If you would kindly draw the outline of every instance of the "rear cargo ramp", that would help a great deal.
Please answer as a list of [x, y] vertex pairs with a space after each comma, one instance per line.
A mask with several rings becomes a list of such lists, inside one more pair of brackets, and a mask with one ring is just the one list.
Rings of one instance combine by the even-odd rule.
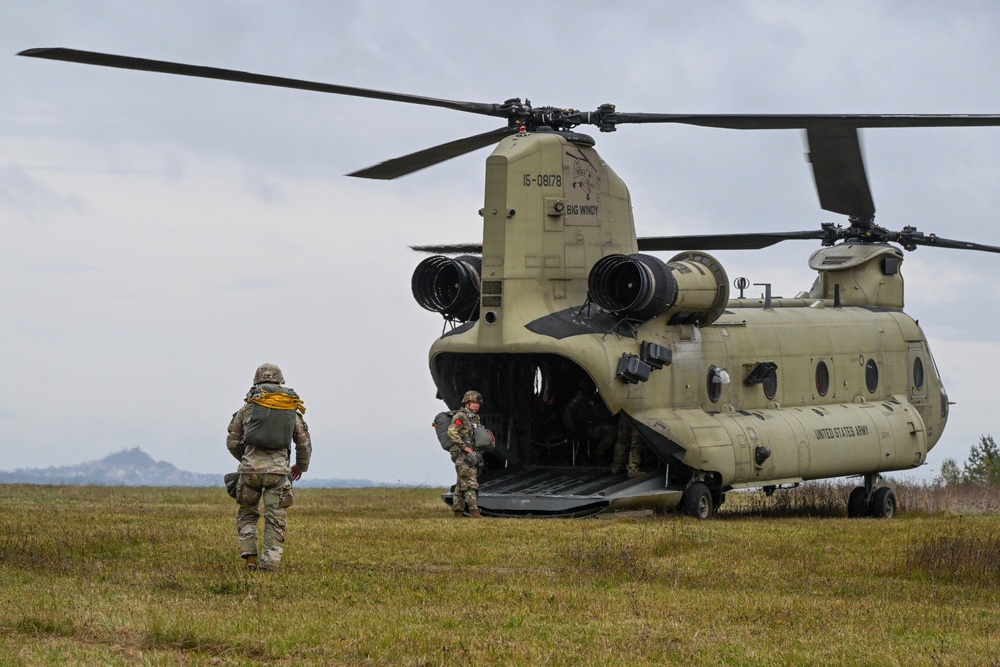
[[[683, 491], [665, 488], [666, 470], [660, 469], [629, 480], [624, 474], [613, 475], [605, 468], [555, 467], [533, 467], [509, 472], [505, 471], [498, 476], [480, 482], [478, 500], [482, 513], [493, 516], [512, 516], [581, 517], [593, 515], [606, 510], [669, 509], [678, 505]], [[445, 502], [452, 505], [452, 492], [442, 495]]]

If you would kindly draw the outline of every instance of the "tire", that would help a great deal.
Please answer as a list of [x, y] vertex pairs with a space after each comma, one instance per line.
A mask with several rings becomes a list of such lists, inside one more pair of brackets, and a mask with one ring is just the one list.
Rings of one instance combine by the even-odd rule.
[[714, 511], [714, 504], [712, 496], [707, 486], [701, 483], [695, 483], [688, 488], [684, 493], [683, 500], [683, 510], [686, 515], [702, 520], [707, 520], [713, 517]]
[[853, 489], [849, 497], [847, 510], [849, 518], [859, 518], [868, 516], [868, 509], [865, 503], [865, 489], [862, 485]]
[[896, 497], [893, 491], [887, 487], [881, 487], [875, 491], [872, 498], [871, 515], [877, 518], [893, 518], [897, 515], [898, 505]]

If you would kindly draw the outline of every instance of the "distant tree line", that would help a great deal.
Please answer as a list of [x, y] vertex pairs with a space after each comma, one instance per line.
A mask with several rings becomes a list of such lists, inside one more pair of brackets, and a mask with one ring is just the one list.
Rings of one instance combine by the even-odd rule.
[[980, 437], [979, 443], [972, 446], [968, 459], [961, 469], [955, 459], [950, 458], [943, 460], [940, 477], [946, 486], [956, 486], [964, 484], [979, 486], [1000, 486], [1000, 449], [991, 435], [985, 435]]

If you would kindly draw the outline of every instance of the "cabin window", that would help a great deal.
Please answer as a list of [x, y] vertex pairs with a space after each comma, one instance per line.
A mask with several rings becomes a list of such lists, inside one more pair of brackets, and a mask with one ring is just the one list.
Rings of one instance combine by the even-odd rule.
[[924, 385], [924, 369], [922, 361], [920, 357], [915, 357], [913, 363], [912, 375], [913, 377], [913, 384], [916, 390], [922, 390]]
[[817, 363], [815, 377], [816, 389], [820, 396], [825, 396], [829, 390], [830, 382], [830, 375], [829, 370], [825, 362], [821, 360]]
[[769, 400], [773, 400], [776, 394], [778, 381], [776, 368], [766, 375], [761, 382], [765, 397]]
[[873, 394], [878, 390], [879, 375], [877, 363], [872, 358], [867, 361], [865, 372], [865, 378], [868, 391]]
[[720, 369], [713, 365], [708, 369], [707, 380], [707, 385], [708, 397], [713, 403], [717, 402], [721, 399], [723, 388], [723, 380]]

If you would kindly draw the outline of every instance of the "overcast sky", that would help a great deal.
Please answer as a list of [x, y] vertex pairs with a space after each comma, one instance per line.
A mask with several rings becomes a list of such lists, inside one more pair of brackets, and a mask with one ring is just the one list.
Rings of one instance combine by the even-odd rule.
[[[136, 446], [183, 469], [224, 473], [235, 465], [224, 447], [225, 429], [261, 362], [276, 362], [305, 401], [315, 449], [310, 475], [445, 486], [455, 474], [428, 424], [440, 407], [427, 367], [427, 349], [442, 330], [442, 320], [414, 304], [408, 284], [419, 257], [407, 245], [480, 240], [485, 149], [394, 181], [367, 181], [344, 174], [399, 155], [498, 127], [495, 119], [436, 108], [15, 57], [24, 48], [62, 46], [459, 100], [498, 102], [521, 96], [535, 104], [590, 109], [611, 101], [623, 112], [706, 113], [1000, 113], [996, 68], [1000, 60], [1000, 4], [993, 2], [590, 2], [291, 2], [174, 0], [170, 3], [33, 0], [0, 4], [0, 226], [0, 337], [5, 380], [0, 387], [0, 469], [72, 464]], [[598, 151], [629, 186], [639, 235], [805, 230], [839, 218], [819, 209], [800, 133], [634, 125], [596, 136]], [[1000, 434], [995, 383], [1000, 374], [1000, 255], [921, 248], [904, 261], [907, 309], [926, 332], [953, 405], [951, 421], [923, 474], [935, 473], [946, 456], [963, 462], [981, 434]], [[879, 223], [894, 230], [909, 224], [944, 237], [1000, 245], [1000, 129], [868, 129], [862, 137]], [[763, 252], [717, 252], [730, 275], [773, 284], [775, 294], [792, 296], [813, 283], [806, 261], [816, 244], [790, 241]]]

